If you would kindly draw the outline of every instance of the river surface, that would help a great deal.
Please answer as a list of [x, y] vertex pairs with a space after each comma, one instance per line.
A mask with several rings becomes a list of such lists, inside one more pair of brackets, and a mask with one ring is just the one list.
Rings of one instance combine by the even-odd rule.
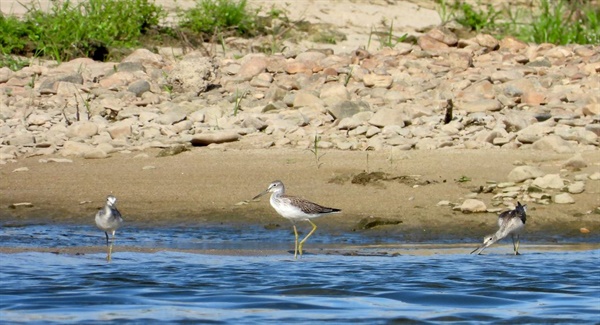
[[[193, 322], [227, 324], [287, 324], [316, 322], [381, 324], [396, 323], [571, 323], [591, 324], [600, 322], [600, 250], [597, 245], [570, 245], [558, 243], [549, 246], [521, 244], [521, 256], [511, 255], [513, 245], [507, 240], [478, 256], [468, 255], [477, 244], [432, 243], [424, 248], [394, 246], [391, 239], [376, 243], [357, 234], [347, 238], [343, 246], [334, 246], [336, 235], [317, 233], [304, 245], [307, 252], [302, 259], [294, 260], [289, 251], [294, 239], [287, 229], [268, 231], [260, 227], [238, 227], [216, 226], [199, 230], [191, 227], [176, 227], [168, 229], [141, 229], [118, 232], [111, 264], [105, 261], [104, 235], [93, 227], [77, 225], [27, 225], [0, 229], [0, 297], [0, 319], [2, 323], [128, 323]], [[57, 252], [64, 247], [71, 249], [71, 253]], [[163, 250], [149, 252], [157, 247]]]

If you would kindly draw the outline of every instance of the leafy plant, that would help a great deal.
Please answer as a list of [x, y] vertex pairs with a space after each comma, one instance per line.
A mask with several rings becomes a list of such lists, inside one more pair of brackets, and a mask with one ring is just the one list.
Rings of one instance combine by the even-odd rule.
[[484, 28], [489, 29], [495, 28], [496, 22], [496, 18], [501, 15], [501, 11], [496, 11], [491, 4], [486, 5], [486, 10], [476, 8], [465, 2], [461, 3], [457, 2], [454, 5], [455, 12], [461, 12], [455, 15], [456, 21], [462, 25], [478, 32]]
[[467, 182], [471, 181], [472, 179], [470, 177], [462, 175], [459, 179], [455, 180], [460, 183]]
[[165, 15], [161, 8], [155, 5], [148, 0], [89, 0], [77, 4], [68, 0], [61, 2], [54, 2], [51, 8], [47, 11], [40, 9], [39, 4], [30, 6], [22, 21], [2, 18], [0, 24], [10, 32], [1, 34], [2, 52], [18, 53], [27, 44], [32, 44], [34, 55], [47, 56], [59, 61], [68, 60], [75, 57], [84, 56], [100, 60], [106, 59], [111, 47], [130, 47], [137, 46], [140, 36], [150, 28], [158, 25], [160, 18]]
[[318, 170], [323, 163], [320, 162], [321, 159], [326, 153], [319, 154], [319, 142], [321, 141], [321, 137], [317, 134], [316, 133], [313, 139], [313, 144], [312, 149], [308, 149], [313, 153], [314, 157], [317, 168]]
[[244, 0], [237, 1], [231, 0], [198, 0], [196, 6], [184, 12], [181, 16], [181, 27], [188, 28], [194, 32], [212, 34], [218, 29], [225, 30], [234, 30], [239, 35], [254, 35], [256, 24], [256, 14], [251, 14], [246, 7], [248, 1]]
[[521, 35], [531, 41], [538, 43], [568, 44], [572, 43], [585, 44], [597, 44], [600, 40], [600, 21], [599, 19], [600, 9], [594, 7], [588, 2], [587, 6], [581, 6], [575, 0], [571, 6], [567, 1], [563, 0], [552, 2], [548, 0], [541, 0], [541, 10], [539, 15], [529, 26], [525, 26], [521, 31]]

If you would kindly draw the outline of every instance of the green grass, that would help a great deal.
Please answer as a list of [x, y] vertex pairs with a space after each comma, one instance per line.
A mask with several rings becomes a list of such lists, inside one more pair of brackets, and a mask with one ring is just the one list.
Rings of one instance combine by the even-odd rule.
[[514, 9], [506, 5], [501, 9], [495, 9], [492, 5], [482, 6], [473, 6], [467, 3], [457, 2], [450, 4], [444, 0], [439, 0], [438, 11], [443, 24], [453, 19], [460, 24], [473, 31], [489, 33], [499, 38], [509, 35], [513, 35], [526, 42], [543, 43], [551, 43], [559, 45], [572, 44], [598, 44], [600, 40], [600, 8], [595, 7], [591, 0], [534, 0], [534, 9]]
[[[223, 52], [232, 50], [230, 44], [225, 45], [228, 37], [257, 37], [260, 41], [251, 49], [269, 53], [280, 52], [286, 48], [282, 40], [295, 41], [312, 38], [316, 41], [333, 44], [346, 38], [326, 25], [318, 26], [302, 21], [291, 21], [284, 10], [273, 7], [260, 16], [260, 9], [249, 9], [246, 0], [197, 0], [194, 7], [179, 13], [179, 24], [170, 26], [160, 25], [167, 14], [161, 6], [155, 4], [153, 0], [87, 0], [78, 4], [68, 0], [55, 0], [46, 8], [40, 8], [38, 1], [29, 6], [27, 13], [20, 19], [0, 14], [0, 65], [16, 70], [28, 64], [27, 60], [14, 57], [42, 57], [62, 61], [80, 57], [88, 57], [98, 60], [119, 59], [119, 55], [126, 55], [128, 50], [143, 47], [152, 49], [156, 46], [201, 47], [204, 41], [209, 40], [221, 45]], [[490, 33], [500, 38], [507, 35], [514, 35], [527, 42], [563, 44], [600, 44], [600, 8], [596, 8], [591, 0], [537, 0], [532, 9], [527, 8], [513, 9], [506, 7], [500, 9], [490, 6], [475, 6], [460, 2], [450, 4], [445, 0], [438, 0], [440, 16], [444, 22], [454, 19], [473, 31]], [[392, 46], [406, 40], [407, 35], [394, 36], [393, 21], [388, 25], [384, 22], [385, 31], [370, 31], [368, 48], [373, 35], [379, 38], [381, 46]]]
[[200, 33], [212, 34], [219, 31], [234, 31], [238, 35], [254, 36], [257, 28], [257, 19], [258, 13], [251, 14], [247, 6], [247, 0], [236, 1], [232, 0], [198, 0], [195, 7], [185, 11], [180, 14], [180, 26], [195, 32]]
[[77, 57], [89, 57], [102, 60], [107, 58], [108, 52], [111, 47], [131, 48], [139, 45], [139, 37], [150, 28], [157, 26], [161, 17], [165, 14], [162, 9], [147, 0], [89, 0], [77, 5], [69, 1], [55, 2], [48, 10], [44, 10], [35, 4], [27, 8], [27, 12], [22, 20], [18, 20], [12, 17], [2, 17], [1, 21], [3, 32], [0, 37], [0, 51], [4, 54], [18, 54], [28, 48], [33, 55], [52, 58], [59, 61], [67, 60]]

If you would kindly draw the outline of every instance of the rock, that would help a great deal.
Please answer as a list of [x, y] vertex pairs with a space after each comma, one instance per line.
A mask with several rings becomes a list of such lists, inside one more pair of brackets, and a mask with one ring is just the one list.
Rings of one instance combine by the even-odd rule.
[[30, 125], [36, 125], [38, 126], [43, 125], [51, 121], [51, 117], [49, 114], [45, 113], [32, 113], [27, 119], [27, 124]]
[[419, 37], [417, 41], [417, 43], [423, 50], [428, 51], [443, 51], [448, 49], [449, 47], [448, 45], [428, 35], [422, 35], [424, 36]]
[[499, 44], [501, 50], [507, 50], [510, 52], [515, 53], [528, 47], [527, 43], [524, 42], [512, 36], [507, 36], [501, 40]]
[[15, 134], [11, 136], [7, 139], [7, 143], [12, 146], [30, 146], [34, 145], [35, 141], [35, 138], [30, 134]]
[[182, 93], [189, 92], [197, 95], [207, 90], [208, 86], [214, 83], [217, 77], [218, 66], [214, 60], [197, 51], [189, 53], [178, 62], [170, 73], [167, 78], [167, 83], [172, 86], [173, 92]]
[[464, 213], [471, 213], [486, 212], [487, 210], [485, 203], [479, 200], [475, 199], [466, 199], [462, 204], [459, 209]]
[[242, 59], [243, 62], [237, 74], [237, 79], [243, 81], [248, 81], [257, 76], [266, 70], [268, 62], [267, 58], [263, 55], [250, 54]]
[[90, 149], [83, 153], [83, 157], [87, 159], [100, 159], [107, 158], [108, 156], [108, 154], [104, 151], [99, 148], [90, 148]]
[[131, 123], [130, 121], [121, 121], [111, 125], [111, 126], [107, 128], [107, 130], [109, 134], [112, 139], [125, 139], [131, 136], [132, 132], [132, 128]]
[[570, 194], [566, 193], [560, 193], [562, 194], [558, 194], [553, 197], [553, 202], [557, 204], [571, 204], [575, 203], [575, 200], [572, 198]]
[[491, 35], [487, 34], [480, 34], [476, 35], [475, 40], [479, 45], [486, 48], [490, 50], [495, 50], [499, 47], [499, 43], [497, 39]]
[[165, 64], [164, 60], [161, 55], [152, 52], [146, 49], [138, 49], [131, 53], [126, 58], [121, 61], [122, 65], [124, 63], [132, 62], [141, 63], [143, 66], [148, 67], [161, 68]]
[[237, 141], [240, 137], [238, 133], [230, 131], [220, 131], [222, 132], [208, 133], [203, 133], [199, 135], [196, 135], [192, 138], [191, 143], [194, 146], [207, 146], [211, 144], [216, 144]]
[[176, 109], [172, 109], [157, 117], [155, 120], [156, 123], [164, 125], [171, 125], [184, 120], [187, 116], [186, 112], [182, 109], [174, 108]]
[[16, 172], [24, 172], [29, 171], [29, 168], [27, 167], [19, 167], [21, 168], [17, 168], [12, 171], [13, 173]]
[[563, 187], [564, 187], [564, 182], [560, 176], [559, 174], [547, 174], [547, 175], [540, 177], [536, 178], [533, 182], [532, 185], [536, 186], [543, 189], [550, 188], [555, 189], [559, 189]]
[[[352, 117], [362, 111], [368, 110], [368, 107], [365, 107], [365, 105], [361, 105], [362, 103], [354, 101], [345, 100], [337, 103], [334, 106], [327, 109], [328, 113], [336, 119], [340, 120]], [[361, 120], [357, 120], [360, 125]]]
[[547, 135], [532, 144], [532, 148], [538, 150], [552, 150], [558, 153], [571, 153], [575, 151], [574, 146], [570, 143], [564, 140], [560, 137], [556, 135]]
[[92, 150], [93, 149], [90, 145], [83, 143], [72, 141], [65, 141], [65, 142], [61, 151], [60, 152], [62, 156], [76, 156], [83, 157], [87, 152]]
[[14, 72], [7, 67], [1, 67], [0, 70], [0, 84], [5, 83], [14, 75]]
[[579, 170], [588, 166], [587, 164], [580, 153], [577, 153], [577, 154], [569, 159], [563, 164], [563, 168], [567, 168], [573, 170]]
[[395, 125], [404, 126], [405, 124], [404, 122], [405, 114], [399, 110], [395, 109], [385, 108], [378, 110], [368, 122], [372, 125], [379, 127], [383, 127], [391, 125]]
[[458, 42], [458, 37], [451, 30], [447, 28], [442, 26], [439, 26], [432, 29], [428, 32], [427, 31], [426, 35], [432, 38], [449, 46], [453, 46], [457, 44]]
[[318, 96], [313, 93], [309, 91], [307, 91], [301, 90], [297, 92], [293, 102], [293, 107], [297, 108], [300, 107], [304, 107], [308, 106], [317, 105], [323, 106], [323, 102]]
[[148, 81], [144, 80], [139, 80], [130, 84], [127, 90], [133, 93], [138, 97], [139, 97], [144, 93], [148, 91], [150, 91], [150, 84]]
[[71, 137], [82, 138], [90, 138], [98, 133], [98, 127], [95, 123], [87, 121], [79, 121], [74, 123], [68, 127], [67, 136]]
[[366, 87], [385, 88], [390, 88], [392, 84], [393, 80], [393, 76], [386, 75], [368, 74], [363, 77], [363, 82]]
[[488, 112], [497, 111], [502, 108], [501, 104], [498, 100], [494, 99], [479, 99], [479, 100], [467, 102], [459, 101], [455, 102], [455, 108], [466, 111], [467, 113], [482, 112]]
[[594, 173], [590, 175], [589, 174], [589, 179], [592, 180], [600, 180], [600, 172], [596, 172]]
[[573, 194], [579, 194], [584, 192], [585, 190], [585, 183], [581, 181], [577, 182], [575, 182], [569, 185], [567, 188], [568, 193]]
[[545, 173], [536, 167], [530, 166], [517, 166], [509, 173], [508, 178], [509, 181], [517, 183], [522, 182], [529, 179], [534, 179], [543, 176]]
[[322, 88], [320, 92], [319, 97], [323, 100], [332, 98], [339, 101], [344, 100], [350, 100], [350, 94], [345, 86], [339, 83], [326, 83]]

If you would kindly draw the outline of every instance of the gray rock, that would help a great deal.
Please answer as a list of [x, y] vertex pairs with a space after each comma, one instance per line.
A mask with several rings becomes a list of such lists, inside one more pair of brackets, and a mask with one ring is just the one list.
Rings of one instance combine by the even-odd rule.
[[50, 122], [52, 118], [49, 114], [45, 113], [35, 113], [30, 115], [27, 119], [27, 124], [30, 125], [34, 125], [38, 126], [43, 125], [46, 123]]
[[[369, 109], [367, 104], [363, 102], [345, 100], [338, 103], [332, 107], [327, 108], [328, 113], [336, 119], [341, 120], [347, 118], [352, 117], [362, 111], [366, 111]], [[360, 121], [360, 117], [356, 119]]]
[[155, 122], [164, 125], [171, 125], [184, 120], [184, 118], [185, 120], [187, 115], [184, 109], [173, 109], [159, 116], [155, 119]]
[[191, 143], [194, 146], [207, 146], [211, 144], [227, 143], [228, 142], [238, 141], [240, 137], [236, 132], [228, 131], [220, 131], [222, 132], [208, 133], [204, 133], [197, 135], [192, 138]]
[[567, 141], [556, 135], [548, 135], [533, 143], [532, 146], [533, 149], [542, 150], [552, 150], [558, 153], [572, 153], [576, 151], [573, 144]]
[[487, 210], [485, 203], [479, 200], [475, 199], [467, 199], [461, 204], [460, 209], [463, 213], [475, 213], [486, 212]]
[[98, 133], [98, 127], [95, 123], [87, 121], [78, 121], [69, 126], [67, 132], [67, 136], [71, 137], [82, 138], [90, 138]]
[[31, 146], [35, 143], [35, 139], [32, 134], [14, 134], [9, 137], [6, 141], [7, 144], [13, 146]]
[[72, 141], [65, 141], [65, 142], [61, 151], [59, 152], [63, 156], [74, 156], [83, 157], [85, 154], [93, 149], [90, 145], [83, 143]]
[[585, 183], [581, 181], [577, 181], [579, 182], [575, 182], [569, 185], [567, 188], [568, 193], [575, 194], [579, 194], [584, 192], [585, 190]]
[[574, 170], [579, 170], [588, 166], [587, 164], [580, 153], [577, 153], [563, 164], [563, 168], [566, 168]]
[[150, 89], [151, 87], [149, 82], [145, 80], [139, 80], [134, 82], [129, 85], [127, 90], [133, 93], [138, 97], [139, 97], [144, 93], [151, 90]]
[[543, 176], [545, 173], [536, 167], [530, 166], [517, 166], [509, 173], [508, 178], [509, 181], [517, 183], [522, 182], [529, 179], [534, 179]]
[[564, 187], [564, 182], [562, 178], [561, 178], [559, 174], [547, 174], [547, 175], [540, 177], [536, 178], [533, 182], [532, 185], [544, 189], [549, 188], [556, 189], [560, 189]]
[[100, 159], [107, 158], [108, 156], [108, 154], [106, 152], [99, 148], [90, 148], [90, 149], [86, 151], [83, 153], [83, 157], [87, 159]]
[[311, 106], [316, 104], [322, 106], [324, 105], [323, 102], [317, 95], [310, 91], [301, 90], [297, 92], [293, 101], [293, 107], [298, 108], [298, 107], [302, 107]]
[[368, 122], [372, 125], [379, 127], [383, 127], [387, 126], [392, 125], [404, 126], [405, 115], [402, 111], [394, 109], [385, 108], [378, 110]]
[[464, 102], [460, 101], [455, 103], [456, 108], [465, 111], [469, 113], [478, 112], [486, 112], [497, 111], [501, 109], [502, 107], [499, 101], [494, 99], [481, 99], [474, 101]]
[[575, 203], [575, 201], [570, 194], [566, 193], [560, 193], [562, 194], [558, 194], [553, 197], [553, 202], [557, 204], [571, 204]]

